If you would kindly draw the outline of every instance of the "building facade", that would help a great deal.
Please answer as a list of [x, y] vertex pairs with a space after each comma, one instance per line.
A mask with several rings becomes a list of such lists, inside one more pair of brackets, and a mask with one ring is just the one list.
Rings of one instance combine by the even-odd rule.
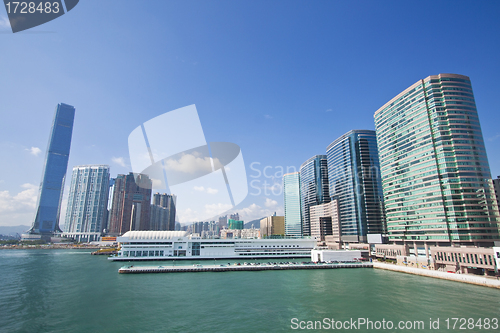
[[[228, 224], [228, 229], [244, 229], [244, 221], [240, 220], [229, 219]], [[237, 216], [231, 215], [232, 216], [236, 217]], [[238, 216], [239, 218], [239, 215]]]
[[451, 74], [440, 74], [420, 80], [396, 96], [375, 112], [375, 119], [389, 240], [398, 244], [411, 244], [414, 253], [419, 253], [430, 244], [445, 245], [492, 245], [494, 240], [498, 240], [498, 209], [492, 184], [488, 161], [470, 80], [466, 76]]
[[379, 161], [375, 131], [365, 130], [351, 130], [331, 143], [327, 148], [329, 190], [331, 198], [338, 201], [339, 220], [341, 225], [342, 241], [347, 242], [366, 242], [368, 234], [382, 234], [385, 230], [383, 206], [383, 195], [381, 183]]
[[302, 223], [302, 231], [304, 236], [311, 236], [310, 221], [310, 212], [309, 207], [330, 202], [328, 176], [327, 155], [317, 155], [312, 157], [303, 163], [300, 168], [300, 183]]
[[165, 230], [175, 231], [176, 201], [176, 195], [155, 193], [153, 196], [153, 202], [151, 206], [149, 231], [150, 230], [158, 231]]
[[283, 176], [284, 207], [285, 215], [285, 233], [287, 237], [302, 237], [302, 220], [301, 205], [300, 182], [300, 172], [295, 172], [293, 173], [288, 173]]
[[148, 230], [150, 221], [150, 207], [151, 201], [152, 183], [147, 175], [130, 173], [127, 175], [118, 175], [115, 181], [113, 196], [113, 201], [110, 216], [108, 233], [111, 235], [121, 235], [127, 231], [136, 230]]
[[109, 187], [110, 175], [110, 170], [108, 165], [87, 165], [83, 166], [77, 166], [73, 168], [69, 195], [66, 213], [65, 228], [65, 232], [70, 233], [101, 233], [104, 229], [107, 217], [107, 211]]
[[260, 234], [262, 238], [283, 237], [285, 236], [285, 223], [284, 216], [279, 216], [273, 215], [275, 216], [270, 216], [260, 220]]
[[70, 150], [75, 111], [75, 107], [62, 103], [57, 105], [53, 121], [46, 154], [44, 167], [37, 201], [35, 218], [29, 232], [31, 234], [35, 234], [50, 235], [55, 232], [61, 231], [59, 227], [59, 223], [61, 204], [63, 194], [65, 177], [66, 173]]
[[331, 238], [333, 242], [341, 244], [341, 232], [338, 213], [338, 202], [334, 198], [331, 202], [310, 207], [311, 231], [311, 236], [322, 242], [326, 240], [326, 236], [334, 236]]
[[500, 176], [496, 176], [498, 177], [496, 179], [492, 179], [494, 191], [495, 192], [495, 196], [497, 203], [497, 204], [500, 208]]

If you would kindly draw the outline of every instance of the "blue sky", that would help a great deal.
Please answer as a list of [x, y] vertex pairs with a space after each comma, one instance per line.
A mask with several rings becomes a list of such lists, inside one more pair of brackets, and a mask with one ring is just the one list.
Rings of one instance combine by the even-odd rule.
[[[0, 214], [0, 225], [29, 225], [32, 219], [53, 113], [57, 103], [63, 102], [77, 107], [68, 172], [69, 179], [72, 166], [83, 164], [110, 164], [112, 175], [131, 172], [127, 141], [130, 132], [145, 121], [171, 110], [194, 104], [197, 108], [207, 141], [224, 141], [236, 143], [241, 147], [250, 181], [257, 179], [253, 184], [282, 183], [280, 178], [253, 177], [258, 173], [250, 168], [251, 163], [261, 171], [268, 165], [268, 174], [281, 171], [279, 167], [297, 167], [312, 155], [325, 153], [326, 146], [339, 136], [352, 129], [374, 129], [373, 114], [383, 104], [419, 79], [440, 73], [458, 73], [471, 78], [493, 178], [500, 174], [500, 113], [498, 108], [500, 35], [499, 2], [447, 1], [249, 1], [83, 0], [70, 12], [55, 20], [25, 32], [11, 34], [4, 7], [0, 8]], [[276, 211], [282, 212], [282, 196], [278, 188], [267, 196], [250, 187], [250, 195], [236, 209], [248, 220]]]

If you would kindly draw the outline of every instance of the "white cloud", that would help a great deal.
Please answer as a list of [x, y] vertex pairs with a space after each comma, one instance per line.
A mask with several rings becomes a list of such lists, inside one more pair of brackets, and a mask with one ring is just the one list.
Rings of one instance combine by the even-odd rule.
[[263, 116], [267, 119], [271, 119], [274, 118], [270, 115], [267, 115], [267, 114]]
[[265, 204], [264, 205], [269, 208], [272, 207], [274, 207], [278, 205], [278, 202], [269, 198], [266, 198]]
[[112, 157], [112, 162], [114, 162], [114, 163], [119, 165], [123, 167], [127, 167], [127, 163], [126, 165], [125, 161], [123, 157]]
[[[273, 215], [275, 211], [279, 217], [284, 215], [284, 211], [282, 207], [275, 205], [276, 206], [273, 210], [264, 208], [254, 203], [249, 206], [245, 208], [241, 209], [237, 211], [242, 219], [246, 222], [249, 222], [253, 220]], [[273, 201], [275, 200], [270, 200]]]
[[330, 109], [328, 109], [324, 112], [332, 112], [334, 110]]
[[210, 216], [215, 218], [215, 216], [220, 214], [221, 212], [225, 212], [229, 210], [233, 207], [231, 204], [225, 204], [220, 203], [216, 204], [206, 204], [204, 208], [205, 208], [205, 210], [206, 216]]
[[500, 138], [500, 134], [498, 134], [492, 137], [488, 138], [488, 141], [494, 141], [499, 138]]
[[195, 174], [203, 171], [208, 173], [212, 171], [212, 163], [210, 157], [206, 157], [202, 158], [194, 155], [197, 154], [183, 154], [179, 160], [172, 159], [168, 159], [165, 166], [166, 170], [171, 170], [191, 174]]
[[218, 193], [218, 190], [217, 189], [213, 189], [209, 187], [206, 192], [209, 194], [214, 194]]
[[13, 196], [9, 191], [0, 191], [0, 225], [8, 226], [11, 225], [31, 225], [34, 215], [38, 192], [38, 186], [27, 183], [20, 186], [25, 189]]
[[218, 193], [218, 190], [209, 187], [205, 189], [203, 186], [194, 186], [194, 190], [201, 192], [205, 192], [209, 194], [214, 194]]
[[36, 147], [32, 147], [30, 149], [26, 149], [24, 150], [31, 152], [29, 153], [35, 156], [37, 156], [42, 152], [40, 148]]
[[1, 16], [0, 17], [0, 28], [11, 28], [10, 22], [9, 22], [8, 18]]

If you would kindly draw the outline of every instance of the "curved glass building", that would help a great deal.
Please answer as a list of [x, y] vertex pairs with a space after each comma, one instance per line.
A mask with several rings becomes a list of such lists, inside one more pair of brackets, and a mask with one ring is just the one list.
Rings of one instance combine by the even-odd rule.
[[375, 112], [375, 119], [389, 240], [400, 243], [413, 242], [418, 247], [418, 243], [469, 244], [486, 243], [491, 244], [499, 238], [498, 227], [498, 209], [492, 184], [488, 161], [470, 80], [467, 76], [451, 74], [440, 74], [420, 80], [396, 96]]
[[50, 235], [55, 232], [60, 232], [59, 223], [61, 203], [63, 194], [65, 177], [67, 169], [71, 143], [73, 125], [75, 113], [75, 107], [62, 103], [57, 106], [54, 117], [48, 144], [42, 179], [39, 190], [37, 205], [37, 209], [34, 221], [29, 233], [36, 234]]
[[302, 230], [304, 236], [311, 236], [310, 219], [310, 207], [321, 204], [330, 202], [328, 179], [327, 155], [315, 155], [303, 163], [300, 168], [301, 205], [302, 221]]
[[352, 130], [332, 142], [327, 149], [329, 192], [332, 199], [338, 199], [338, 211], [343, 242], [366, 242], [368, 234], [380, 234], [384, 233], [383, 197], [379, 167], [378, 151], [375, 131], [367, 130]]

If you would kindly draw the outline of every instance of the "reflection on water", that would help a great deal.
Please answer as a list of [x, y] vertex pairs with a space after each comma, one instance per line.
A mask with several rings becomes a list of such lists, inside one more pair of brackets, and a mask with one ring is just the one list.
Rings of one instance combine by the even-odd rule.
[[[0, 255], [1, 278], [0, 297], [1, 310], [0, 329], [6, 332], [110, 332], [117, 331], [231, 332], [290, 331], [290, 319], [295, 318], [302, 320], [321, 320], [326, 317], [341, 320], [360, 317], [393, 320], [423, 320], [428, 323], [429, 318], [468, 317], [496, 317], [500, 309], [500, 290], [374, 269], [356, 269], [202, 273], [151, 274], [125, 275], [116, 272], [124, 263], [110, 262], [103, 256], [91, 256], [88, 251], [62, 250], [1, 250]], [[195, 262], [178, 263], [190, 265]]]

